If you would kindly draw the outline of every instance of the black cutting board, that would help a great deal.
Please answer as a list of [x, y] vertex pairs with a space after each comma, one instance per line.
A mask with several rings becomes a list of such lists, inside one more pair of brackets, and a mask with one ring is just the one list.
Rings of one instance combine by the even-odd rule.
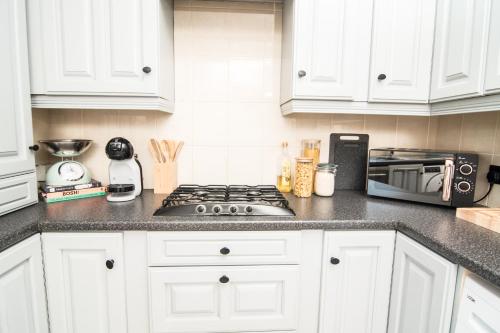
[[369, 135], [365, 134], [341, 133], [332, 133], [330, 136], [329, 163], [334, 163], [338, 165], [335, 183], [335, 189], [342, 190], [365, 190], [366, 184], [367, 161], [368, 153]]

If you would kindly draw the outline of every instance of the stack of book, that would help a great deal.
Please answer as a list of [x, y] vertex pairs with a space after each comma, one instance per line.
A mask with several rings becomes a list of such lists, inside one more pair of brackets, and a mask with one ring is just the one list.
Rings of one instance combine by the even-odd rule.
[[52, 186], [46, 185], [42, 186], [41, 191], [41, 195], [45, 201], [45, 202], [49, 203], [65, 201], [93, 197], [102, 196], [106, 195], [107, 189], [104, 185], [103, 187], [100, 181], [92, 180], [91, 183], [85, 184], [74, 185], [60, 186]]

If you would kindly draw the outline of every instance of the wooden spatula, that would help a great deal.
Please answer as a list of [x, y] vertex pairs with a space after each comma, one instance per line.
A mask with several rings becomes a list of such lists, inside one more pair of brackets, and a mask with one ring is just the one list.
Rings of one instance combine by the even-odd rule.
[[148, 143], [148, 146], [151, 153], [156, 163], [163, 163], [163, 160], [162, 155], [160, 149], [159, 151], [158, 142], [154, 139], [150, 139]]
[[175, 152], [173, 157], [173, 161], [175, 161], [179, 155], [179, 154], [183, 147], [184, 143], [183, 141], [179, 141], [176, 145]]

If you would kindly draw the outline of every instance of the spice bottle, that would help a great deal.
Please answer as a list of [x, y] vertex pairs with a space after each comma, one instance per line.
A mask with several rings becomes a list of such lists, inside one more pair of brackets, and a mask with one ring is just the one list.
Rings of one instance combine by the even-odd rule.
[[280, 156], [278, 160], [278, 168], [277, 183], [277, 187], [280, 192], [286, 192], [284, 193], [290, 192], [292, 188], [291, 169], [292, 164], [290, 156], [288, 152], [288, 142], [284, 141], [281, 145], [282, 147], [282, 151]]
[[313, 159], [306, 157], [300, 157], [296, 158], [295, 179], [294, 190], [294, 194], [298, 197], [309, 197], [312, 195], [313, 185], [313, 170], [314, 172], [313, 163]]

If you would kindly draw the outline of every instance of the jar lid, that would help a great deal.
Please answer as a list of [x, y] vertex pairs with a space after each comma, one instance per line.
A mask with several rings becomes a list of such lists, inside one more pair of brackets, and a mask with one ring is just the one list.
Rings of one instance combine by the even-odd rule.
[[321, 142], [321, 140], [317, 139], [304, 139], [300, 142], [302, 142], [302, 144], [320, 144]]
[[328, 171], [336, 171], [336, 170], [338, 166], [336, 164], [330, 163], [318, 163], [316, 167], [317, 170]]
[[313, 162], [313, 158], [305, 157], [297, 157], [295, 158], [297, 162], [301, 162], [310, 163], [308, 162], [312, 163]]

